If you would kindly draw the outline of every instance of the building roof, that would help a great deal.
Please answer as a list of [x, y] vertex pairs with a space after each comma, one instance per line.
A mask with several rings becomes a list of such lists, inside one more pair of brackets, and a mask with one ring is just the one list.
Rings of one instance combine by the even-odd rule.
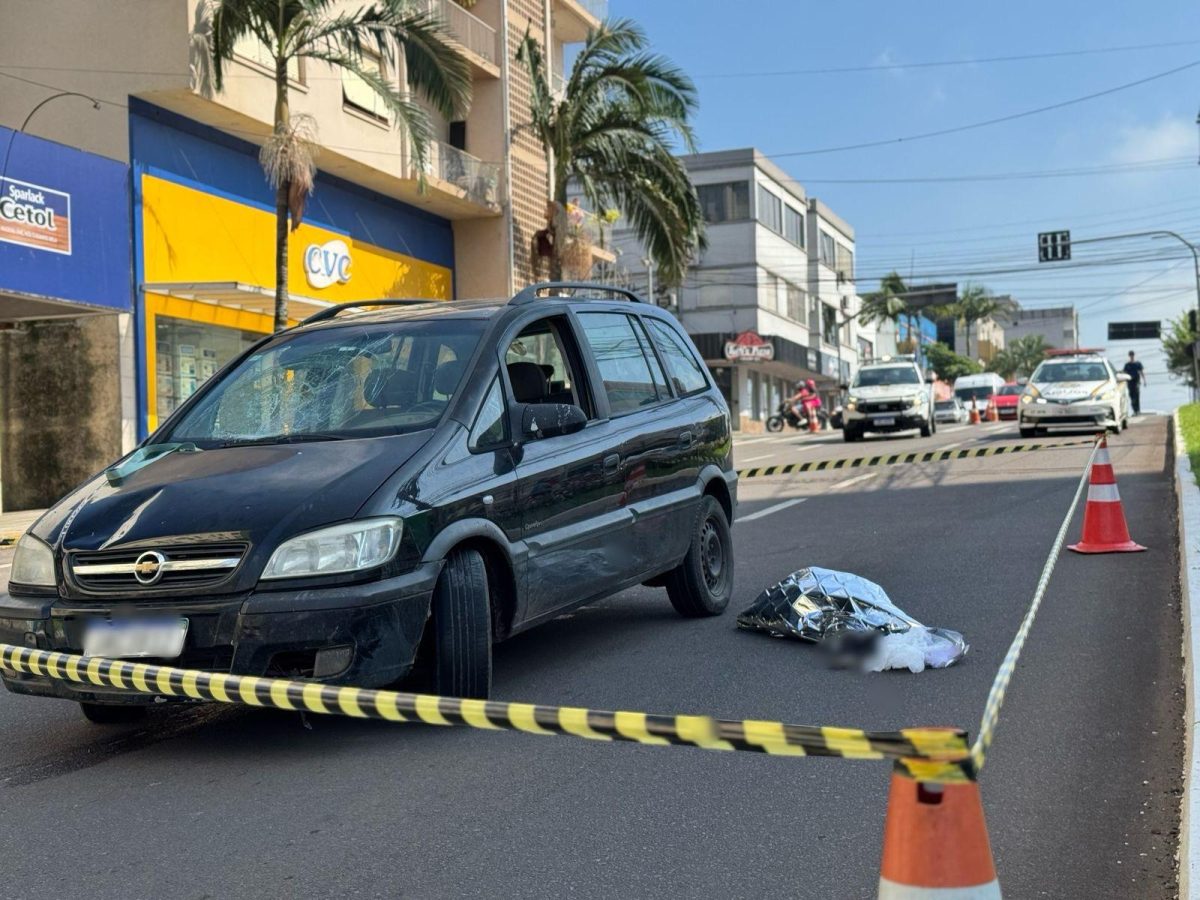
[[754, 165], [778, 183], [780, 187], [802, 203], [807, 203], [807, 196], [801, 184], [794, 178], [755, 148], [742, 148], [683, 155], [679, 157], [690, 172]]

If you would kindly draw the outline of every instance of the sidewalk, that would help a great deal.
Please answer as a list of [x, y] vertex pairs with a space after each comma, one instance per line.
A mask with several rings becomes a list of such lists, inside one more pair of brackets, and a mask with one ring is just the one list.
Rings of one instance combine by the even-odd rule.
[[6, 512], [0, 512], [0, 546], [15, 542], [45, 510], [39, 509], [33, 510]]

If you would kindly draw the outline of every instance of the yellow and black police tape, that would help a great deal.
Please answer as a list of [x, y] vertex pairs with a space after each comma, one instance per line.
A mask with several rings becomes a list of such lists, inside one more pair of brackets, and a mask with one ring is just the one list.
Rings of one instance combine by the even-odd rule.
[[101, 687], [171, 697], [408, 723], [569, 736], [600, 741], [627, 741], [650, 745], [679, 745], [711, 750], [759, 752], [774, 755], [897, 760], [915, 779], [942, 782], [967, 780], [973, 776], [966, 733], [959, 729], [915, 728], [889, 732], [874, 732], [842, 727], [797, 725], [765, 720], [726, 720], [696, 715], [665, 715], [448, 697], [174, 668], [0, 644], [0, 669]]
[[1034, 443], [907, 453], [903, 454], [879, 455], [867, 457], [813, 460], [803, 462], [756, 467], [737, 470], [738, 478], [747, 478], [870, 467], [960, 460], [1090, 445], [1092, 439], [1053, 443]]

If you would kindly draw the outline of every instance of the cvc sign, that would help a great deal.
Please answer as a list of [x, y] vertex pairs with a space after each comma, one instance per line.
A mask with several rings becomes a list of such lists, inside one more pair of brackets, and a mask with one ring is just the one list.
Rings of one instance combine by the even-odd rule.
[[317, 289], [325, 288], [337, 283], [348, 283], [351, 277], [351, 260], [350, 251], [346, 243], [338, 238], [322, 245], [312, 244], [305, 249], [303, 257], [303, 266], [308, 284]]

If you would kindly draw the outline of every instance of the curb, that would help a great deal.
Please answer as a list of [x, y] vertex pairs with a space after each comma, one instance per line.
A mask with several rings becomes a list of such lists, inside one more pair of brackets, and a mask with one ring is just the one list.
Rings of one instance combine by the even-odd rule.
[[1197, 698], [1200, 694], [1200, 615], [1200, 494], [1186, 450], [1176, 410], [1173, 416], [1175, 452], [1175, 486], [1178, 499], [1179, 547], [1185, 695], [1185, 751], [1178, 855], [1178, 871], [1179, 897], [1183, 900], [1200, 900], [1200, 757], [1197, 753], [1197, 742], [1200, 738], [1200, 724], [1197, 720]]

